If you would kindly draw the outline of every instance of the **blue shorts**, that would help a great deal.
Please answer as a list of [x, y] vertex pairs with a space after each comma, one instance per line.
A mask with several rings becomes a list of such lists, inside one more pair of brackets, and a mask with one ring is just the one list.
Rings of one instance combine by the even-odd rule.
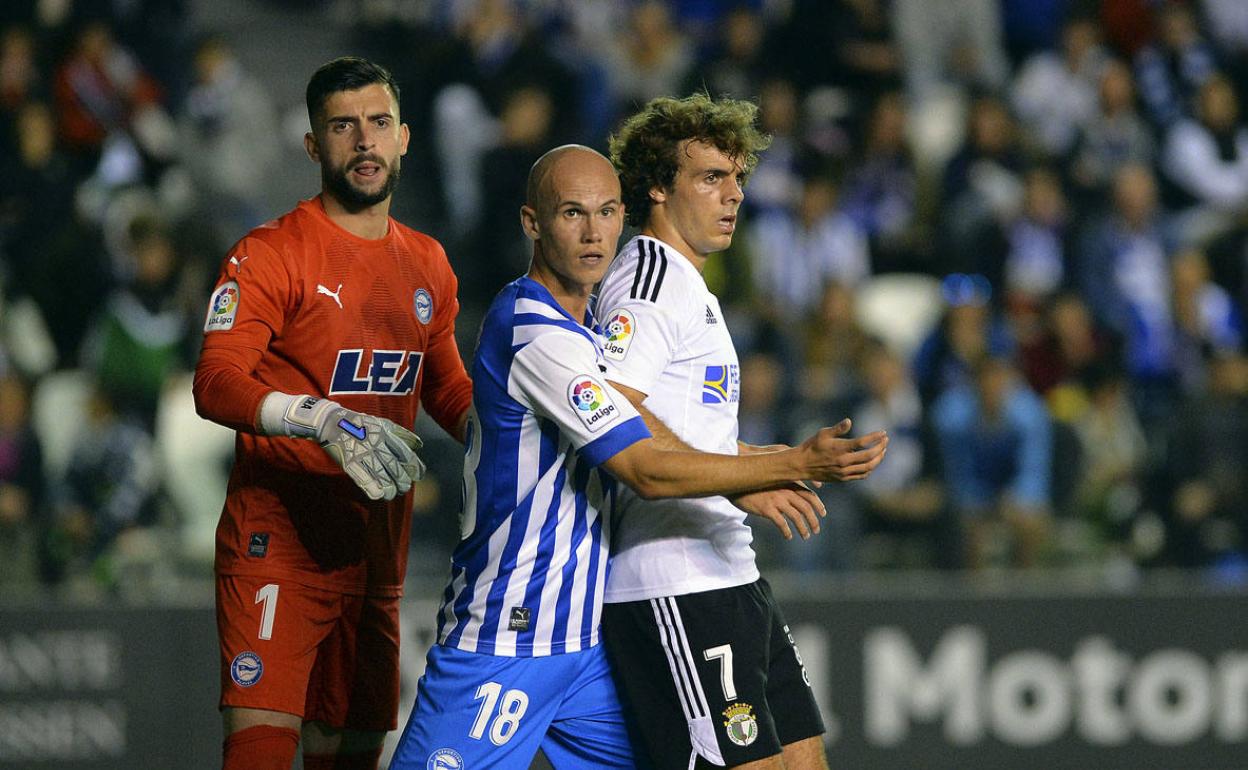
[[417, 700], [392, 760], [390, 770], [471, 770], [489, 768], [527, 770], [540, 747], [554, 768], [634, 768], [635, 762], [622, 711], [601, 644], [581, 652], [535, 657], [509, 657], [467, 652], [437, 644], [428, 653], [426, 671], [419, 681]]

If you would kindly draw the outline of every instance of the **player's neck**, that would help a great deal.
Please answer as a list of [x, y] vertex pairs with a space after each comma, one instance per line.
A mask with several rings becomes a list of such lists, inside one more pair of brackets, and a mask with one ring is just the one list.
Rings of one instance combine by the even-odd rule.
[[691, 244], [683, 237], [672, 223], [652, 209], [652, 215], [641, 229], [640, 234], [644, 236], [655, 238], [673, 247], [691, 263], [698, 272], [702, 273], [709, 255], [697, 253]]
[[560, 306], [574, 319], [580, 322], [584, 319], [587, 311], [589, 298], [593, 287], [576, 284], [569, 284], [552, 271], [545, 269], [536, 259], [530, 267], [528, 277], [545, 287]]
[[330, 194], [323, 192], [320, 197], [324, 210], [331, 221], [343, 229], [360, 238], [371, 240], [383, 238], [388, 234], [390, 198], [362, 209], [349, 209]]

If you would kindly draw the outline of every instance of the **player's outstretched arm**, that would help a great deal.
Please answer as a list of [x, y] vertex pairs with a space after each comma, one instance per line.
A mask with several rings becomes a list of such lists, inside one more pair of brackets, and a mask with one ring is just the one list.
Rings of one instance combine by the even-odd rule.
[[414, 481], [424, 476], [425, 466], [415, 453], [423, 444], [415, 434], [387, 419], [349, 410], [334, 401], [303, 395], [295, 396], [274, 391], [264, 398], [260, 411], [260, 427], [265, 434], [307, 438], [317, 441], [369, 498], [390, 500], [407, 492]]
[[[796, 481], [766, 489], [754, 490], [726, 496], [735, 506], [748, 514], [768, 519], [779, 530], [785, 539], [792, 539], [794, 526], [803, 540], [820, 531], [819, 519], [826, 515], [826, 509], [821, 500], [808, 488]], [[646, 393], [611, 380], [612, 387], [628, 398], [645, 422], [659, 448], [665, 450], [698, 451], [678, 436], [644, 405]], [[745, 448], [740, 454], [785, 450], [787, 446], [754, 447], [738, 443]]]
[[866, 477], [883, 458], [888, 442], [887, 435], [881, 431], [856, 438], [843, 438], [852, 425], [847, 418], [834, 427], [823, 429], [799, 446], [787, 450], [738, 456], [662, 450], [652, 437], [635, 443], [611, 457], [604, 464], [607, 470], [646, 499], [669, 497], [696, 497], [716, 494], [731, 495], [808, 479], [824, 481], [845, 481]]

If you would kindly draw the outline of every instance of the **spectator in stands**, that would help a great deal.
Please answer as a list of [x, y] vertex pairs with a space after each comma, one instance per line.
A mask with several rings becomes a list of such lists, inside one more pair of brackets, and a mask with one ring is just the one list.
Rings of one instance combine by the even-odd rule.
[[[486, 152], [481, 161], [482, 221], [488, 223], [505, 222], [514, 217], [516, 202], [524, 197], [527, 178], [532, 165], [550, 146], [550, 136], [555, 113], [550, 93], [540, 86], [523, 86], [505, 97], [499, 121], [500, 133], [497, 144]], [[461, 293], [471, 305], [484, 308], [507, 280], [526, 271], [531, 257], [531, 244], [517, 228], [483, 226], [478, 229], [474, 253], [479, 257], [466, 261], [457, 268]]]
[[760, 92], [765, 60], [763, 45], [767, 31], [760, 13], [744, 5], [738, 5], [727, 12], [719, 26], [720, 38], [714, 55], [694, 66], [679, 93], [686, 94], [703, 90], [717, 98], [756, 98]]
[[1198, 89], [1195, 119], [1183, 119], [1174, 123], [1165, 140], [1162, 163], [1165, 174], [1194, 203], [1182, 212], [1182, 238], [1188, 243], [1202, 242], [1229, 229], [1248, 207], [1248, 129], [1240, 121], [1239, 101], [1232, 84], [1224, 76], [1216, 75], [1207, 79]]
[[1113, 211], [1093, 221], [1076, 257], [1079, 288], [1099, 323], [1123, 340], [1123, 357], [1141, 419], [1147, 424], [1168, 414], [1174, 397], [1176, 384], [1174, 323], [1171, 311], [1171, 288], [1168, 258], [1174, 243], [1164, 227], [1153, 172], [1145, 166], [1129, 165], [1119, 170], [1115, 178]]
[[235, 237], [273, 216], [273, 180], [278, 172], [281, 149], [279, 123], [272, 97], [258, 79], [245, 71], [228, 43], [220, 37], [210, 36], [200, 43], [195, 53], [194, 65], [195, 79], [179, 121], [180, 157], [201, 197], [200, 210], [211, 213], [215, 234], [222, 240]]
[[60, 366], [75, 363], [84, 332], [112, 285], [108, 266], [95, 236], [79, 220], [74, 209], [75, 181], [70, 164], [57, 147], [55, 118], [47, 104], [31, 101], [19, 110], [16, 123], [16, 154], [0, 157], [0, 254], [6, 262], [8, 280], [4, 288], [7, 296], [29, 296], [39, 308], [57, 350]]
[[127, 550], [144, 541], [145, 535], [141, 530], [156, 524], [160, 518], [159, 479], [152, 436], [143, 426], [119, 414], [105, 395], [97, 390], [93, 394], [88, 407], [87, 421], [76, 442], [63, 480], [52, 491], [53, 515], [49, 577], [56, 583], [66, 579], [87, 580], [109, 591], [123, 589], [117, 563], [128, 558]]
[[1109, 547], [1112, 556], [1127, 557], [1132, 528], [1143, 501], [1143, 484], [1148, 465], [1148, 443], [1129, 396], [1129, 383], [1112, 361], [1098, 361], [1088, 368], [1081, 382], [1086, 394], [1086, 407], [1069, 419], [1079, 442], [1078, 464], [1080, 472], [1073, 499], [1074, 512], [1092, 531], [1097, 545]]
[[1137, 52], [1135, 64], [1137, 79], [1141, 98], [1155, 127], [1165, 129], [1186, 115], [1190, 114], [1189, 105], [1200, 87], [1218, 70], [1214, 48], [1201, 35], [1192, 7], [1176, 0], [1165, 0], [1156, 14], [1157, 39]]
[[1099, 28], [1092, 17], [1074, 15], [1063, 24], [1061, 52], [1047, 51], [1034, 54], [1023, 64], [1011, 87], [1012, 103], [1031, 145], [1051, 159], [1063, 158], [1070, 152], [1081, 128], [1092, 118], [1096, 110], [1098, 84], [1108, 55], [1100, 44]]
[[96, 322], [85, 357], [87, 369], [93, 372], [101, 393], [118, 413], [151, 431], [155, 422], [157, 406], [167, 380], [176, 373], [188, 370], [188, 318], [177, 289], [181, 278], [181, 266], [175, 244], [166, 227], [151, 215], [135, 217], [128, 231], [135, 267], [133, 280], [112, 294], [102, 315]]
[[962, 567], [963, 549], [957, 519], [952, 516], [938, 472], [934, 449], [931, 445], [917, 389], [904, 362], [880, 341], [869, 341], [863, 349], [860, 362], [867, 390], [866, 398], [850, 412], [856, 430], [886, 430], [890, 437], [890, 453], [888, 467], [883, 474], [876, 473], [852, 490], [863, 513], [862, 528], [867, 539], [885, 539], [892, 546], [902, 546], [907, 540], [925, 550], [918, 561], [893, 552], [888, 563], [899, 565]]
[[772, 77], [763, 82], [759, 96], [759, 120], [761, 130], [772, 137], [772, 143], [752, 173], [749, 182], [749, 194], [742, 206], [748, 211], [747, 219], [776, 210], [791, 210], [798, 205], [802, 186], [800, 167], [804, 149], [801, 133], [801, 111], [797, 89], [792, 81], [782, 77]]
[[927, 0], [894, 0], [892, 8], [896, 41], [904, 59], [904, 72], [910, 99], [915, 103], [921, 103], [947, 85], [1000, 89], [1008, 78], [1008, 62], [1004, 52], [998, 3], [991, 0], [950, 0], [935, 4]]
[[870, 272], [870, 260], [866, 235], [839, 206], [839, 186], [831, 174], [826, 172], [809, 172], [804, 180], [800, 201], [795, 210], [774, 209], [758, 217], [752, 227], [751, 252], [755, 259], [752, 269], [758, 299], [785, 328], [794, 329], [816, 309], [823, 285], [834, 282], [853, 288], [867, 278]]
[[1048, 534], [1051, 514], [1050, 485], [1052, 470], [1052, 426], [1042, 401], [1025, 385], [1009, 357], [986, 356], [977, 363], [972, 382], [953, 386], [934, 403], [932, 416], [939, 443], [945, 489], [967, 531], [968, 564], [974, 569], [988, 565], [991, 533], [996, 522], [1004, 522], [1013, 533], [1013, 564], [1024, 568], [1037, 565]]
[[946, 308], [939, 323], [920, 344], [913, 361], [913, 372], [922, 402], [927, 408], [946, 391], [955, 386], [969, 386], [973, 380], [972, 373], [981, 360], [988, 356], [1003, 356], [1013, 353], [1015, 343], [1004, 326], [995, 316], [991, 304], [992, 292], [987, 280], [982, 275], [951, 274], [942, 281], [942, 293]]
[[1244, 90], [1248, 83], [1248, 5], [1238, 0], [1201, 0], [1200, 7], [1210, 35], [1217, 47], [1221, 64], [1229, 77], [1238, 84], [1241, 99], [1248, 95]]
[[1212, 281], [1208, 260], [1202, 251], [1188, 249], [1175, 254], [1171, 262], [1173, 295], [1173, 312], [1177, 331], [1176, 350], [1177, 364], [1185, 392], [1191, 393], [1206, 389], [1206, 362], [1211, 357], [1233, 353], [1243, 349], [1244, 331], [1242, 312], [1225, 289]]
[[1057, 419], [1070, 420], [1087, 405], [1082, 379], [1098, 361], [1117, 368], [1121, 366], [1111, 337], [1097, 325], [1087, 304], [1076, 291], [1064, 291], [1053, 298], [1045, 307], [1043, 334], [1026, 342], [1020, 342], [1019, 351], [1020, 367], [1032, 389], [1048, 399], [1050, 409]]
[[920, 269], [918, 235], [920, 220], [918, 208], [919, 177], [914, 158], [906, 139], [908, 115], [902, 93], [893, 90], [881, 96], [872, 107], [866, 125], [866, 132], [856, 164], [847, 174], [843, 195], [843, 208], [868, 235], [873, 272]]
[[830, 85], [846, 90], [851, 96], [855, 110], [861, 113], [882, 94], [902, 87], [903, 57], [895, 41], [891, 12], [887, 0], [834, 0], [830, 2], [794, 2], [790, 15], [775, 29], [768, 53], [776, 71], [787, 73], [803, 91]]
[[0, 149], [12, 152], [15, 147], [15, 133], [14, 124], [18, 110], [28, 102], [37, 99], [46, 99], [46, 84], [38, 65], [35, 39], [27, 27], [15, 25], [0, 29]]
[[1192, 395], [1181, 406], [1171, 422], [1165, 465], [1165, 501], [1168, 514], [1170, 559], [1182, 567], [1206, 566], [1228, 557], [1248, 553], [1248, 519], [1243, 502], [1248, 494], [1248, 444], [1243, 439], [1248, 433], [1248, 359], [1237, 352], [1217, 357], [1212, 361], [1208, 391]]
[[1024, 197], [1021, 215], [1005, 227], [1006, 248], [1003, 263], [999, 265], [985, 265], [983, 271], [1003, 290], [1009, 301], [1024, 303], [1037, 309], [1066, 282], [1067, 250], [1070, 235], [1067, 204], [1058, 175], [1049, 167], [1036, 167], [1025, 173], [1024, 180]]
[[947, 263], [944, 268], [973, 271], [975, 256], [985, 249], [1002, 223], [1012, 219], [1021, 210], [1024, 188], [1022, 176], [1024, 163], [1017, 135], [1017, 127], [1004, 101], [992, 96], [982, 96], [975, 101], [968, 116], [967, 136], [963, 145], [946, 165], [943, 181], [943, 228], [948, 238]]
[[42, 446], [30, 422], [28, 385], [14, 373], [0, 371], [0, 584], [10, 587], [35, 583], [37, 574], [36, 555], [43, 538], [45, 485]]
[[1119, 60], [1111, 59], [1104, 65], [1099, 85], [1099, 105], [1097, 110], [1083, 126], [1070, 165], [1071, 179], [1090, 209], [1102, 205], [1101, 201], [1109, 196], [1113, 175], [1120, 168], [1128, 164], [1152, 165], [1156, 155], [1156, 144], [1150, 128], [1136, 108], [1134, 81], [1129, 67]]
[[695, 61], [695, 50], [673, 21], [667, 4], [658, 0], [643, 0], [632, 9], [626, 28], [613, 38], [606, 52], [610, 87], [618, 114], [655, 97], [677, 95]]
[[[812, 3], [808, 5], [829, 8], [832, 18], [823, 27], [832, 38], [831, 48], [836, 66], [828, 73], [830, 81], [849, 89], [855, 96], [854, 104], [859, 112], [887, 93], [898, 90], [902, 85], [902, 69], [903, 57], [894, 41], [889, 16], [889, 7], [885, 0], [840, 0], [836, 3]], [[827, 50], [821, 47], [809, 53], [822, 57], [827, 56]]]
[[436, 162], [441, 178], [441, 191], [456, 239], [464, 239], [459, 248], [450, 248], [452, 260], [465, 251], [481, 218], [482, 192], [479, 185], [483, 155], [498, 144], [501, 129], [497, 121], [510, 95], [527, 86], [536, 86], [549, 93], [554, 112], [551, 128], [554, 142], [570, 141], [580, 136], [580, 82], [577, 74], [552, 54], [545, 39], [533, 31], [519, 5], [509, 0], [469, 0], [454, 6], [453, 37], [440, 47], [423, 76], [436, 78], [440, 86], [431, 104]]
[[801, 331], [803, 368], [798, 387], [801, 407], [800, 421], [818, 425], [817, 415], [844, 414], [862, 392], [862, 354], [868, 343], [867, 334], [858, 322], [855, 312], [855, 292], [851, 286], [835, 281], [824, 283], [817, 305], [806, 317]]
[[119, 140], [126, 137], [149, 155], [167, 159], [172, 148], [172, 128], [169, 117], [160, 106], [161, 92], [159, 85], [146, 73], [128, 51], [116, 43], [107, 22], [93, 21], [85, 24], [76, 35], [72, 52], [57, 68], [54, 85], [57, 122], [62, 142], [75, 160], [79, 172], [83, 177], [91, 172], [105, 149], [105, 140], [111, 136]]

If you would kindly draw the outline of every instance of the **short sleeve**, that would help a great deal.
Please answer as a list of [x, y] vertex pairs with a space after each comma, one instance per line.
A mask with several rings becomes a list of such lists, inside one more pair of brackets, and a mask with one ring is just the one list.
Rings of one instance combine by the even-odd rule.
[[263, 351], [272, 337], [281, 331], [288, 309], [292, 304], [293, 281], [283, 260], [271, 246], [257, 239], [248, 237], [238, 242], [227, 255], [209, 301], [204, 323], [205, 347], [244, 347]]
[[610, 386], [601, 375], [592, 342], [582, 335], [552, 326], [515, 354], [512, 364], [508, 384], [509, 394], [539, 416], [552, 420], [583, 456], [596, 466], [634, 443], [650, 436], [643, 420], [627, 398]]
[[615, 291], [613, 286], [606, 286], [599, 300], [599, 308], [605, 310], [600, 316], [605, 342], [603, 351], [607, 368], [606, 378], [646, 394], [651, 394], [660, 375], [676, 357], [682, 340], [683, 314], [686, 303], [677, 299], [658, 304], [643, 298], [630, 298], [625, 291]]

